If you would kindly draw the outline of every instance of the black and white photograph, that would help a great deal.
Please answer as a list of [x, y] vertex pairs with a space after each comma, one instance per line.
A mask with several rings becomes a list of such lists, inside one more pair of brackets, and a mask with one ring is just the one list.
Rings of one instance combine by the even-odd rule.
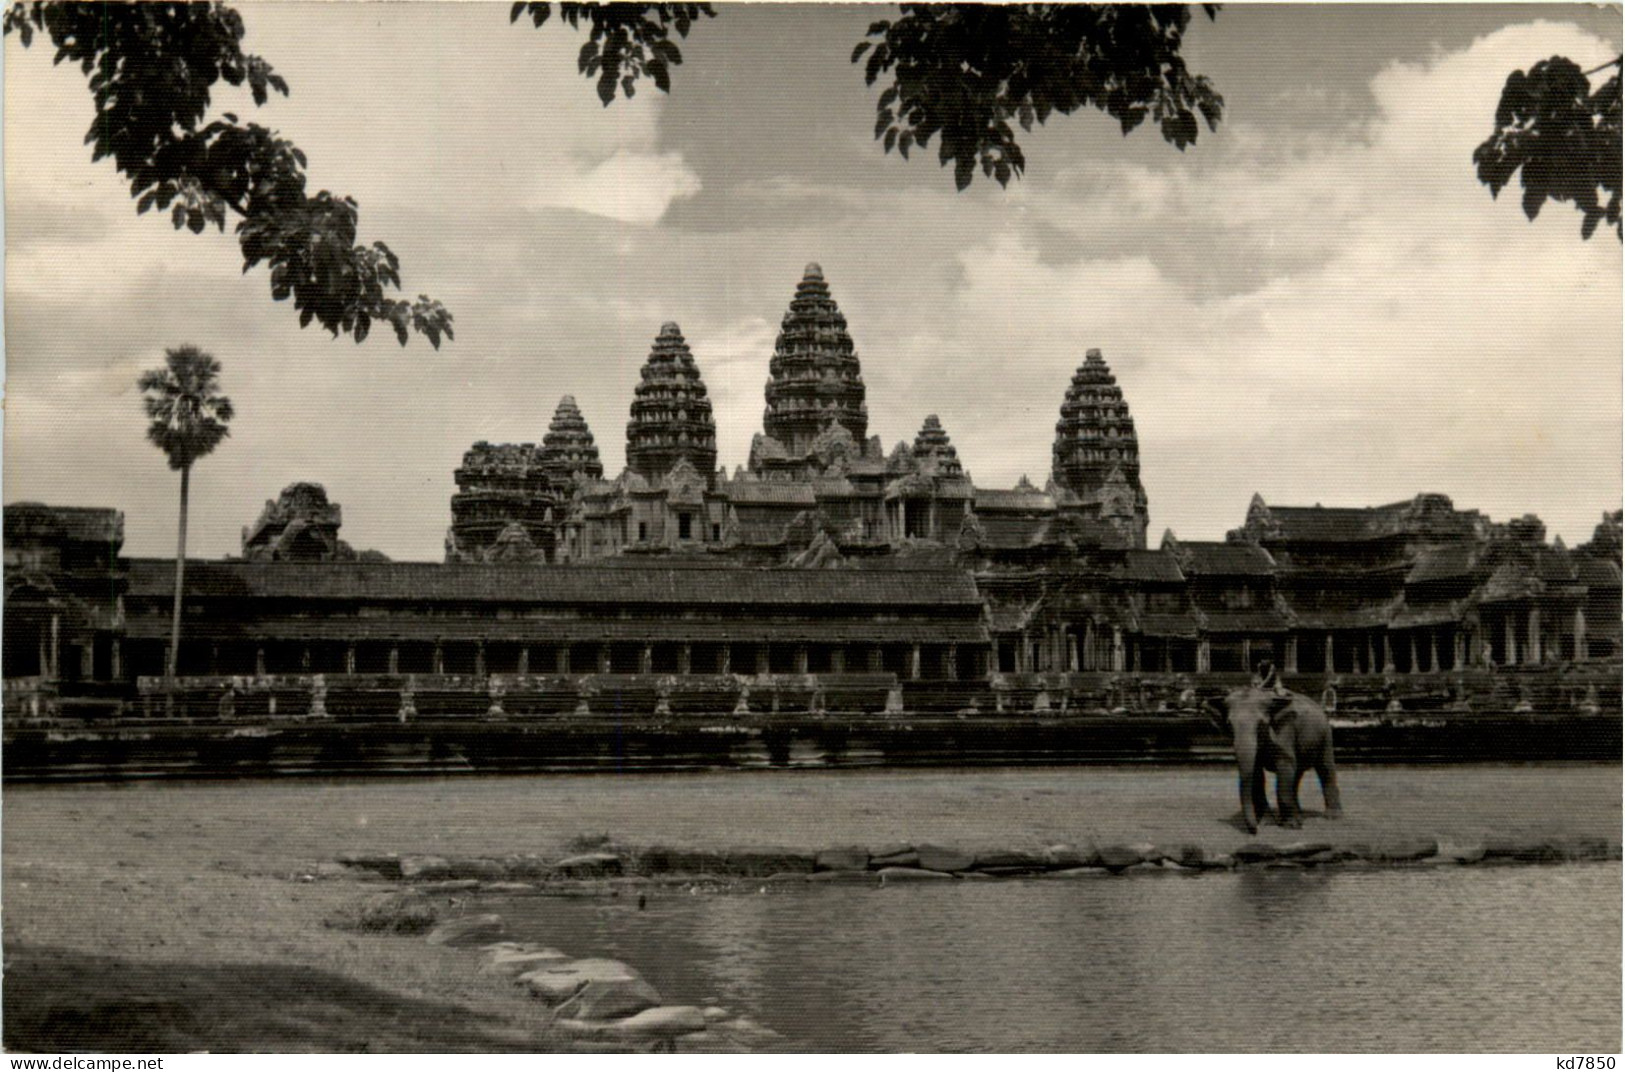
[[1532, 1055], [1526, 1067], [1612, 1070], [1622, 1048], [1622, 422], [1621, 8], [1618, 4], [554, 3], [549, 0], [9, 0], [3, 5], [4, 325], [0, 1047], [10, 1056], [124, 1055], [126, 1072], [203, 1069], [210, 1055], [499, 1054], [1130, 1054]]

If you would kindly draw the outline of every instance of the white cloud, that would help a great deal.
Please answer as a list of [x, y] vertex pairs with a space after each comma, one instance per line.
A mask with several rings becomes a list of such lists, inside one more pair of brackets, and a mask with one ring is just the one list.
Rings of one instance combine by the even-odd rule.
[[[1620, 248], [1610, 235], [1581, 242], [1577, 214], [1553, 204], [1533, 226], [1507, 198], [1495, 204], [1472, 172], [1471, 149], [1485, 134], [1506, 72], [1554, 53], [1587, 61], [1608, 47], [1566, 26], [1511, 27], [1428, 64], [1387, 68], [1373, 86], [1381, 111], [1366, 127], [1283, 160], [1230, 155], [1215, 169], [1155, 171], [1116, 163], [1096, 169], [1089, 197], [1041, 201], [1046, 217], [1090, 244], [1121, 250], [1137, 235], [1199, 219], [1194, 231], [1165, 236], [1184, 250], [1094, 255], [1059, 265], [1046, 263], [1028, 236], [1007, 231], [962, 253], [963, 281], [944, 305], [952, 315], [906, 340], [908, 393], [922, 412], [937, 409], [979, 481], [997, 484], [1046, 471], [1049, 428], [1072, 370], [1090, 345], [1104, 348], [1136, 416], [1154, 521], [1192, 537], [1215, 536], [1240, 520], [1252, 490], [1281, 501], [1373, 503], [1436, 489], [1499, 517], [1534, 509], [1574, 543], [1620, 494]], [[1313, 247], [1313, 254], [1249, 276], [1262, 235]], [[1203, 271], [1249, 280], [1237, 291], [1189, 285], [1181, 258], [1197, 259]], [[967, 355], [998, 354], [1005, 374], [994, 375]]]
[[685, 164], [680, 153], [671, 152], [659, 154], [636, 153], [623, 149], [590, 169], [552, 178], [531, 202], [534, 206], [572, 209], [626, 223], [653, 224], [661, 219], [672, 202], [699, 193], [701, 180]]

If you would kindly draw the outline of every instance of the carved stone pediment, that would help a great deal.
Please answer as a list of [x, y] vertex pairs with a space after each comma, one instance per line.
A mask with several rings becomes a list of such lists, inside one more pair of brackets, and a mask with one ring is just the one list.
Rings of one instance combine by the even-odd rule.
[[698, 506], [702, 504], [706, 485], [705, 479], [688, 459], [685, 457], [680, 459], [664, 477], [660, 485], [668, 492], [668, 501], [675, 504]]

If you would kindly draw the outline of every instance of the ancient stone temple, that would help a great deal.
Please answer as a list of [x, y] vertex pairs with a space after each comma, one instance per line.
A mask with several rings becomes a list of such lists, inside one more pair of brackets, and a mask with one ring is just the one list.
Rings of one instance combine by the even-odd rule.
[[753, 473], [769, 477], [806, 479], [828, 468], [831, 444], [843, 439], [851, 446], [842, 454], [879, 456], [879, 443], [866, 444], [868, 416], [859, 360], [844, 317], [833, 299], [818, 263], [808, 264], [784, 318], [770, 360], [763, 431], [752, 444], [749, 467]]
[[301, 482], [286, 486], [275, 501], [268, 500], [254, 524], [243, 528], [241, 538], [242, 557], [249, 561], [342, 561], [356, 559], [356, 553], [338, 537], [342, 516], [340, 505], [329, 502], [324, 486], [320, 484]]
[[957, 539], [965, 520], [971, 514], [975, 491], [937, 415], [927, 415], [911, 449], [900, 445], [888, 461], [885, 498], [891, 534], [894, 540], [925, 540], [947, 544]]
[[1148, 513], [1146, 497], [1140, 476], [1138, 444], [1134, 424], [1122, 391], [1098, 349], [1088, 349], [1084, 364], [1075, 372], [1061, 408], [1053, 452], [1053, 479], [1060, 501], [1076, 501], [1083, 516], [1104, 519], [1130, 537], [1129, 546], [1144, 547]]
[[[795, 674], [814, 709], [828, 684], [863, 676], [876, 710], [913, 705], [954, 713], [1013, 703], [1124, 706], [1125, 676], [1158, 675], [1175, 697], [1187, 691], [1181, 675], [1245, 675], [1265, 657], [1316, 691], [1363, 676], [1376, 697], [1394, 675], [1414, 676], [1420, 696], [1445, 696], [1446, 684], [1425, 675], [1475, 675], [1483, 692], [1510, 695], [1506, 672], [1552, 669], [1574, 703], [1599, 681], [1619, 695], [1621, 513], [1606, 514], [1589, 544], [1568, 551], [1533, 516], [1497, 523], [1436, 493], [1371, 508], [1272, 505], [1255, 495], [1243, 523], [1222, 541], [1164, 540], [1146, 549], [1147, 504], [1129, 403], [1099, 350], [1091, 350], [1064, 392], [1046, 487], [979, 488], [937, 414], [887, 453], [869, 431], [857, 350], [818, 266], [808, 266], [767, 363], [764, 422], [745, 465], [722, 474], [703, 366], [673, 322], [660, 327], [631, 400], [624, 471], [608, 479], [586, 421], [571, 395], [560, 399], [542, 445], [474, 443], [456, 470], [445, 563], [377, 563], [339, 541], [340, 511], [318, 484], [292, 484], [243, 531], [241, 560], [190, 564], [181, 676], [242, 675], [272, 688], [280, 675], [308, 675], [327, 701], [330, 675], [408, 679], [418, 708], [479, 713], [498, 703], [488, 678], [552, 674], [569, 707], [590, 702], [576, 678], [629, 677], [649, 694], [636, 713], [659, 711], [655, 678], [729, 677], [705, 702], [708, 715], [735, 709], [763, 679]], [[163, 672], [173, 593], [173, 561], [121, 558], [122, 518], [114, 512], [17, 504], [6, 509], [5, 675], [114, 702]]]
[[540, 459], [541, 468], [547, 476], [550, 492], [558, 502], [567, 502], [577, 486], [586, 481], [602, 479], [604, 470], [593, 437], [574, 397], [567, 394], [561, 398], [544, 439]]
[[503, 543], [501, 558], [512, 561], [515, 556], [544, 562], [550, 556], [554, 541], [554, 510], [559, 501], [554, 471], [545, 464], [544, 453], [532, 443], [492, 444], [481, 440], [466, 453], [454, 476], [459, 490], [451, 499], [452, 523], [446, 538], [446, 561], [478, 562], [491, 560], [500, 537]]
[[573, 395], [562, 396], [540, 448], [531, 443], [507, 444], [475, 443], [454, 475], [459, 490], [451, 500], [453, 521], [446, 539], [446, 561], [479, 562], [542, 562], [554, 560], [558, 523], [578, 488], [603, 477], [603, 469], [593, 437]]
[[645, 363], [631, 406], [631, 420], [627, 427], [627, 463], [632, 472], [650, 482], [658, 481], [684, 460], [709, 483], [714, 474], [717, 456], [714, 425], [709, 397], [694, 358], [675, 321], [663, 324]]

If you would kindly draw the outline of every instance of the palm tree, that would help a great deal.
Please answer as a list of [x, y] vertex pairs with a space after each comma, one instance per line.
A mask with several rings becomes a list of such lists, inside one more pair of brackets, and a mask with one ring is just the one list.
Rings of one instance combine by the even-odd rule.
[[166, 666], [166, 682], [172, 687], [177, 673], [185, 563], [190, 468], [196, 460], [208, 454], [230, 433], [227, 424], [234, 414], [230, 400], [218, 393], [221, 364], [212, 356], [191, 345], [165, 351], [166, 367], [145, 371], [137, 381], [149, 420], [147, 437], [167, 455], [169, 467], [181, 473], [179, 527], [171, 639]]

